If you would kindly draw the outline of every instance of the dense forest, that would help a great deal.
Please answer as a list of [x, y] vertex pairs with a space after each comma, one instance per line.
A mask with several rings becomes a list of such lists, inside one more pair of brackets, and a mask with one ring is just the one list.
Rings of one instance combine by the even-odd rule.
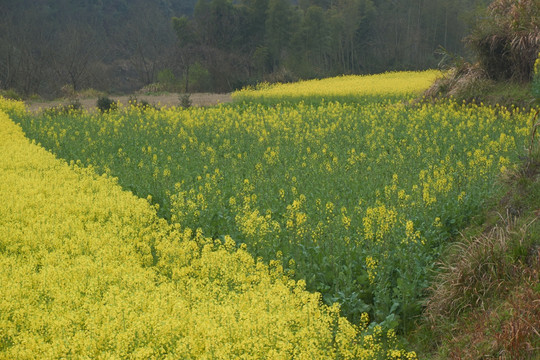
[[101, 1], [79, 0], [0, 0], [0, 89], [12, 89], [25, 96], [36, 94], [47, 97], [58, 96], [65, 87], [77, 90], [91, 88], [111, 92], [130, 92], [152, 84], [151, 90], [226, 91], [262, 81], [286, 81], [343, 74], [364, 74], [396, 70], [434, 68], [440, 62], [436, 52], [440, 46], [450, 52], [462, 55], [467, 53], [462, 40], [470, 30], [488, 1], [484, 0], [314, 0], [121, 0]]

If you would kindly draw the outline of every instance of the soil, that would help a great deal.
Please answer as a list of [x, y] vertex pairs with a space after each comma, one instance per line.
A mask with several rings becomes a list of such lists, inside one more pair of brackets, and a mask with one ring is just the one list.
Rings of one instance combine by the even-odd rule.
[[[126, 105], [130, 99], [136, 97], [138, 101], [147, 101], [148, 103], [158, 107], [165, 107], [180, 106], [180, 95], [175, 93], [166, 93], [168, 94], [150, 95], [144, 95], [108, 96], [112, 99]], [[196, 93], [189, 95], [193, 106], [214, 106], [219, 104], [231, 102], [231, 94], [203, 93]], [[48, 108], [60, 105], [66, 105], [70, 103], [70, 101], [66, 99], [62, 100], [48, 101], [29, 101], [26, 103], [28, 110], [35, 112]], [[80, 98], [79, 100], [83, 107], [85, 109], [89, 111], [96, 109], [97, 97], [90, 97], [86, 98]]]

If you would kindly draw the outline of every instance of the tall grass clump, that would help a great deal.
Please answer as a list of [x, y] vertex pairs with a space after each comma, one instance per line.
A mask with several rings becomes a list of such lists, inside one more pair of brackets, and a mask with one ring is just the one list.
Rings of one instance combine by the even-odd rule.
[[520, 81], [528, 81], [532, 78], [534, 62], [540, 49], [540, 3], [536, 0], [495, 0], [489, 5], [485, 19], [480, 21], [471, 35], [467, 38], [467, 42], [477, 55], [480, 64], [490, 78], [497, 80], [503, 80], [512, 79]]
[[432, 99], [441, 98], [451, 98], [461, 101], [481, 103], [494, 105], [498, 104], [512, 107], [531, 108], [532, 99], [529, 90], [529, 85], [534, 76], [534, 63], [540, 48], [540, 2], [533, 0], [494, 0], [487, 8], [484, 15], [480, 17], [471, 35], [464, 39], [472, 51], [475, 58], [472, 63], [459, 56], [452, 54], [441, 48], [441, 52], [444, 56], [441, 65], [449, 69], [426, 91], [425, 96]]

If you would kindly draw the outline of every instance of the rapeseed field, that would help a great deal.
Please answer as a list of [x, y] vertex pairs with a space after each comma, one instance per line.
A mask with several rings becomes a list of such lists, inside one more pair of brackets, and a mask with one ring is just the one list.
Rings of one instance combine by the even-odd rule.
[[[437, 259], [453, 236], [482, 208], [485, 199], [497, 191], [496, 178], [511, 168], [526, 145], [533, 114], [518, 110], [448, 102], [435, 104], [409, 102], [430, 84], [437, 72], [387, 74], [374, 77], [348, 77], [243, 90], [235, 95], [236, 103], [209, 108], [169, 108], [159, 109], [128, 107], [103, 114], [86, 112], [58, 113], [50, 111], [35, 115], [12, 109], [7, 111], [28, 137], [65, 160], [74, 162], [76, 166], [114, 177], [120, 186], [152, 204], [159, 218], [168, 220], [166, 226], [182, 228], [183, 245], [193, 238], [202, 238], [221, 249], [250, 258], [257, 265], [279, 270], [279, 276], [301, 284], [302, 291], [318, 292], [334, 318], [338, 316], [334, 303], [339, 303], [339, 310], [350, 322], [341, 319], [337, 322], [353, 328], [345, 343], [360, 346], [371, 341], [381, 357], [408, 355], [382, 338], [409, 331], [422, 310], [422, 301]], [[327, 357], [361, 356], [338, 354], [341, 350], [333, 348]], [[167, 276], [175, 276], [174, 265], [167, 264]], [[151, 247], [152, 260], [149, 268], [159, 268]], [[213, 257], [214, 266], [228, 261]], [[228, 282], [230, 290], [243, 286]], [[176, 250], [169, 253], [173, 264]], [[185, 274], [176, 272], [178, 280]]]
[[[253, 258], [243, 247], [238, 248], [230, 237], [223, 242], [203, 237], [201, 233], [170, 224], [157, 216], [155, 209], [148, 202], [121, 189], [114, 178], [99, 175], [91, 168], [85, 168], [58, 159], [41, 147], [25, 138], [19, 126], [14, 124], [4, 112], [0, 112], [0, 213], [0, 359], [115, 358], [147, 359], [152, 358], [184, 359], [191, 358], [218, 359], [311, 359], [315, 358], [368, 359], [386, 357], [397, 359], [416, 358], [414, 353], [399, 350], [394, 332], [383, 332], [381, 327], [369, 330], [367, 313], [361, 323], [353, 325], [339, 315], [339, 305], [323, 306], [319, 294], [305, 291], [305, 281], [294, 281], [285, 274], [279, 262], [266, 264]], [[6, 102], [1, 99], [0, 108], [6, 108]]]
[[353, 102], [360, 101], [364, 102], [416, 95], [430, 86], [437, 77], [441, 75], [441, 71], [430, 70], [419, 72], [391, 72], [382, 74], [366, 76], [350, 75], [324, 79], [319, 79], [283, 84], [271, 84], [263, 83], [252, 88], [248, 87], [233, 94], [233, 98], [239, 102], [244, 101], [249, 102], [253, 101], [269, 103], [299, 101], [310, 102], [323, 100], [330, 101], [349, 101]]

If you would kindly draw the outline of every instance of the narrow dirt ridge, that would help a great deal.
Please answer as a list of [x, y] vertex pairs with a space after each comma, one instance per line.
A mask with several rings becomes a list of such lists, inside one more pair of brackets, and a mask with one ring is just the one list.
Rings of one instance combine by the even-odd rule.
[[[110, 96], [111, 99], [118, 101], [124, 105], [126, 105], [130, 99], [136, 97], [138, 101], [146, 101], [151, 104], [159, 107], [168, 106], [166, 107], [179, 106], [180, 104], [180, 95], [175, 93], [167, 93], [169, 94], [153, 95], [138, 95]], [[193, 106], [212, 106], [233, 101], [230, 93], [221, 94], [212, 93], [195, 93], [190, 96]], [[30, 111], [34, 112], [55, 106], [69, 104], [69, 100], [55, 100], [57, 101], [38, 102], [30, 101], [26, 102], [27, 107]], [[97, 97], [91, 97], [89, 98], [83, 98], [79, 99], [84, 109], [89, 110], [96, 109]]]

